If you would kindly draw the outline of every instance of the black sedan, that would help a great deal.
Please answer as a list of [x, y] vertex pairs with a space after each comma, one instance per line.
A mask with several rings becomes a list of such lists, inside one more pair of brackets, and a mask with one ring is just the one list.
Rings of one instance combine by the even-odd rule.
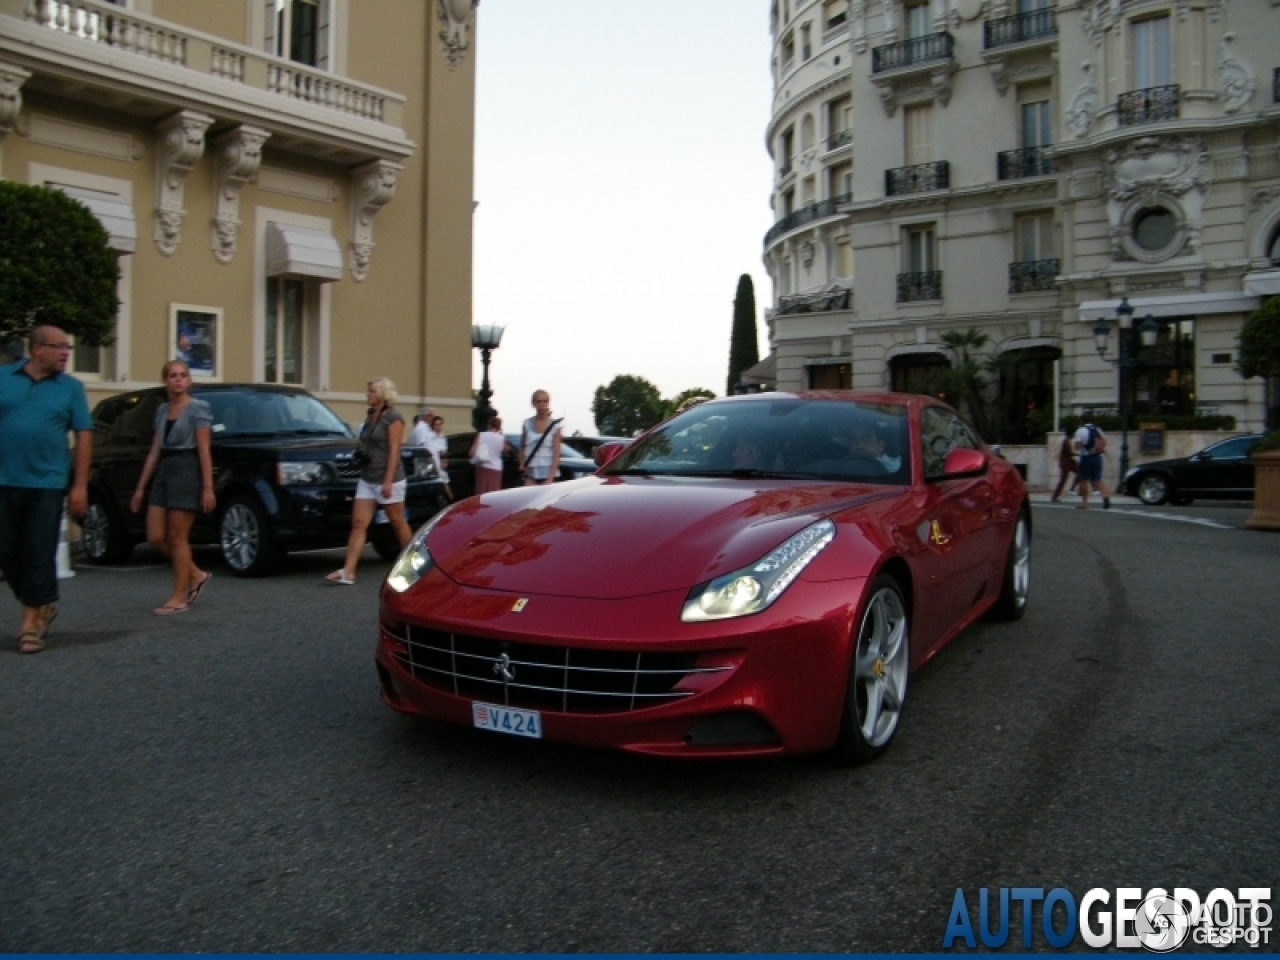
[[[475, 433], [466, 433], [447, 436], [446, 467], [454, 500], [461, 500], [474, 494], [474, 469], [469, 460], [469, 453]], [[590, 458], [586, 457], [562, 441], [558, 480], [569, 480], [594, 473], [598, 465]], [[502, 485], [504, 489], [522, 485], [517, 455], [509, 450], [503, 457], [503, 474]], [[519, 449], [521, 434], [505, 434], [505, 438], [513, 451]]]
[[1254, 469], [1250, 456], [1261, 437], [1259, 433], [1230, 438], [1211, 445], [1188, 457], [1144, 463], [1129, 470], [1122, 483], [1120, 492], [1136, 497], [1148, 505], [1159, 505], [1167, 502], [1177, 505], [1186, 505], [1197, 499], [1252, 500], [1255, 488]]

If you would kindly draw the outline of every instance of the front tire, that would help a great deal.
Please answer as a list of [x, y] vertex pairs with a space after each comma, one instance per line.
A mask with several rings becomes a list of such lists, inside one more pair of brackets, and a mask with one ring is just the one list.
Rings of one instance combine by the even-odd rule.
[[219, 525], [219, 540], [223, 559], [234, 575], [247, 578], [264, 576], [274, 571], [278, 566], [282, 556], [275, 543], [275, 538], [265, 511], [254, 497], [243, 494], [234, 498], [223, 513]]
[[1001, 593], [989, 613], [989, 619], [1003, 621], [1015, 621], [1021, 618], [1025, 612], [1028, 603], [1031, 572], [1031, 550], [1030, 529], [1025, 512], [1020, 511], [1011, 540], [1003, 576]]
[[133, 555], [134, 540], [126, 534], [122, 520], [115, 514], [100, 494], [91, 494], [89, 507], [81, 525], [81, 543], [85, 557], [92, 563], [98, 565], [125, 563]]
[[1160, 474], [1151, 473], [1141, 477], [1137, 486], [1137, 497], [1145, 504], [1152, 506], [1162, 505], [1170, 498], [1171, 490], [1167, 477]]
[[390, 562], [397, 560], [401, 552], [401, 547], [393, 529], [388, 525], [380, 525], [376, 533], [371, 529], [368, 540], [381, 559]]
[[897, 731], [906, 697], [910, 664], [909, 617], [901, 588], [892, 576], [881, 574], [872, 583], [855, 639], [841, 724], [834, 751], [839, 758], [852, 763], [869, 762], [884, 753]]

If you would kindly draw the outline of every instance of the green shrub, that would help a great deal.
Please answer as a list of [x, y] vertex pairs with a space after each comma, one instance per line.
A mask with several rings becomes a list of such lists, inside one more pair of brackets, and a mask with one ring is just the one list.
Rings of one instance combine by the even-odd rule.
[[[1237, 429], [1236, 417], [1229, 415], [1195, 415], [1153, 414], [1134, 416], [1131, 428], [1136, 431], [1143, 423], [1160, 423], [1169, 431], [1231, 431]], [[1087, 418], [1076, 415], [1064, 416], [1061, 421], [1062, 429], [1073, 432], [1088, 419], [1106, 433], [1121, 432], [1120, 417], [1112, 415], [1100, 415]]]
[[1280, 430], [1274, 430], [1264, 434], [1262, 439], [1254, 448], [1252, 452], [1255, 454], [1265, 452], [1273, 452], [1280, 451]]

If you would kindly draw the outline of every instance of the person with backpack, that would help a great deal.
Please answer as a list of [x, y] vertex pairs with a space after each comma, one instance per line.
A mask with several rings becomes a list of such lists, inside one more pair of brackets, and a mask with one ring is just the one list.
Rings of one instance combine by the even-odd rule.
[[1074, 447], [1079, 456], [1078, 476], [1082, 502], [1077, 509], [1088, 509], [1089, 494], [1091, 486], [1097, 489], [1103, 500], [1103, 509], [1110, 509], [1110, 492], [1102, 481], [1103, 457], [1106, 451], [1106, 435], [1090, 421], [1080, 426], [1073, 439]]

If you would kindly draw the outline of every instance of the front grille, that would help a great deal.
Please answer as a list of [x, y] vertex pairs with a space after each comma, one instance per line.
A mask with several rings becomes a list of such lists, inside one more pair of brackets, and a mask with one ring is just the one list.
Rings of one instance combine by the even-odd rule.
[[727, 665], [697, 666], [698, 654], [614, 651], [511, 642], [408, 626], [406, 632], [407, 654], [396, 654], [398, 660], [421, 682], [456, 695], [516, 707], [572, 713], [609, 713], [641, 710], [692, 696], [695, 691], [675, 689], [686, 676], [730, 671]]
[[358, 479], [362, 470], [352, 461], [348, 459], [346, 460], [336, 460], [333, 465], [337, 476], [341, 479]]

